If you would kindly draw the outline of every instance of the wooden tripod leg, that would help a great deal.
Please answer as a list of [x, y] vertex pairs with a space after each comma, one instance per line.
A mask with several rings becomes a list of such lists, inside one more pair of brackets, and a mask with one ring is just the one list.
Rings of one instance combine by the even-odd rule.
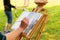
[[22, 36], [20, 40], [23, 40], [23, 38]]
[[39, 6], [41, 7], [37, 6], [37, 8], [33, 9], [32, 12], [40, 12], [43, 8], [42, 7], [44, 6]]
[[23, 40], [24, 35], [25, 36], [23, 32], [22, 32], [21, 36], [22, 35], [20, 40]]
[[45, 15], [44, 21], [39, 31], [38, 32], [38, 33], [35, 40], [39, 40], [39, 39], [41, 35], [41, 33], [47, 21], [48, 17], [49, 16]]
[[42, 6], [41, 6], [37, 8], [39, 9], [35, 12], [37, 12], [39, 13], [43, 8]]
[[31, 11], [34, 12], [35, 12], [39, 9], [37, 8], [35, 8]]

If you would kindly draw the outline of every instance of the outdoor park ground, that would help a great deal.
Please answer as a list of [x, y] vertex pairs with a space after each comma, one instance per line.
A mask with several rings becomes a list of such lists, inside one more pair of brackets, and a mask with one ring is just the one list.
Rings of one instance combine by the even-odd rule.
[[[41, 35], [41, 37], [40, 40], [60, 40], [60, 0], [48, 0], [48, 2], [47, 5], [44, 8], [47, 9], [48, 12], [48, 21], [47, 21], [47, 24], [45, 26], [44, 30], [43, 31]], [[6, 15], [4, 14], [3, 1], [2, 0], [0, 0], [0, 31], [3, 32], [4, 29], [5, 27], [5, 24], [7, 20]], [[19, 0], [14, 1], [14, 0], [11, 0], [11, 3], [16, 6], [19, 6], [20, 4], [19, 3], [21, 3], [21, 5], [23, 5], [23, 1], [22, 2]], [[32, 0], [30, 0], [29, 4], [30, 3], [29, 8], [28, 9], [31, 11], [36, 6], [33, 2]], [[17, 18], [15, 17], [14, 12], [15, 12], [15, 9], [12, 10], [12, 15], [13, 15], [13, 23], [12, 24], [16, 21]], [[21, 9], [17, 9], [17, 14], [19, 16], [22, 13], [22, 10]], [[33, 37], [31, 39], [34, 40], [35, 38], [37, 31], [34, 33]], [[32, 7], [31, 7], [32, 4]], [[15, 3], [16, 2], [16, 3]], [[15, 5], [16, 4], [16, 5]], [[33, 4], [34, 4], [34, 5]], [[38, 28], [39, 29], [39, 28]]]

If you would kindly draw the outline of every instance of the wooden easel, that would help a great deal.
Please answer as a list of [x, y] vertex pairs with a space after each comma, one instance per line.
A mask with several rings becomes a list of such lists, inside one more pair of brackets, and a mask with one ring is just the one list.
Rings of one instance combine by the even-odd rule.
[[[25, 28], [26, 30], [27, 25], [28, 27], [29, 21], [27, 18], [25, 18], [21, 21], [21, 25], [18, 29], [13, 31], [9, 34], [6, 35], [6, 40], [22, 40], [24, 36], [25, 37], [26, 37], [27, 40], [30, 40], [36, 30], [41, 23], [42, 21], [42, 24], [36, 36], [35, 40], [39, 40], [39, 39], [41, 35], [41, 33], [46, 23], [48, 18], [47, 11], [47, 10], [42, 7], [47, 3], [46, 1], [48, 0], [35, 0], [35, 2], [37, 5], [38, 6], [31, 11], [34, 12], [38, 12], [38, 13], [42, 11], [43, 11], [43, 15], [41, 17], [34, 26], [34, 28], [32, 28], [32, 30], [28, 36], [25, 32], [23, 32]], [[17, 32], [17, 33], [16, 34], [16, 32]]]
[[27, 40], [30, 40], [36, 30], [41, 22], [43, 21], [43, 22], [40, 29], [39, 30], [36, 36], [35, 40], [39, 40], [40, 36], [41, 36], [41, 32], [42, 32], [45, 25], [48, 19], [48, 17], [47, 10], [43, 8], [44, 4], [45, 6], [47, 2], [47, 0], [35, 0], [35, 2], [37, 5], [38, 6], [31, 11], [34, 12], [38, 12], [38, 13], [42, 11], [43, 12], [43, 16], [40, 18], [36, 24], [35, 26], [34, 24], [34, 27], [30, 33], [29, 35], [28, 35], [24, 33], [22, 33], [20, 37], [22, 38], [19, 40], [23, 40], [23, 37], [26, 37]]

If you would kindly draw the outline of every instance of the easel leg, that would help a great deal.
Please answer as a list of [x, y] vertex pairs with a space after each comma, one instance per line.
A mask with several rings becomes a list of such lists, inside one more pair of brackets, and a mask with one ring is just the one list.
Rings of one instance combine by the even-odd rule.
[[35, 40], [39, 40], [39, 39], [41, 35], [41, 33], [47, 21], [48, 17], [47, 14], [44, 19], [44, 21], [39, 31], [38, 32], [38, 33]]

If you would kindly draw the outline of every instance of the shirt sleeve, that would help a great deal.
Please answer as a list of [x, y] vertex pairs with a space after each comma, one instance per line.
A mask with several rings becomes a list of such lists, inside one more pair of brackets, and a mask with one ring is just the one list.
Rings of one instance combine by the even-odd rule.
[[15, 8], [16, 8], [16, 7], [10, 4], [10, 7]]
[[0, 40], [6, 40], [6, 36], [4, 35], [0, 32]]

